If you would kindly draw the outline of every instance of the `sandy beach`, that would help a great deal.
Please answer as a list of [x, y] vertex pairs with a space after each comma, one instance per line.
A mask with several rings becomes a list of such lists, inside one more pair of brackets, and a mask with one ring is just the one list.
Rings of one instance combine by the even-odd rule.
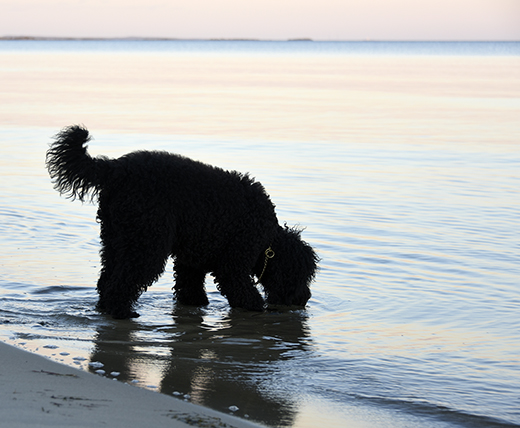
[[244, 420], [155, 392], [150, 391], [109, 379], [57, 363], [45, 358], [0, 342], [0, 427], [20, 428], [25, 427], [97, 427], [108, 426], [116, 428], [132, 426], [139, 427], [150, 426], [155, 428], [164, 427], [198, 427], [211, 428], [215, 427], [242, 428], [261, 426]]

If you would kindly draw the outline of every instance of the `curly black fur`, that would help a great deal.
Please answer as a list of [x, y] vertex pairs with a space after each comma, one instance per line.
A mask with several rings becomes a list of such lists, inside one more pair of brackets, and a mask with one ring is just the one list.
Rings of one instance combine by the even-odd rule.
[[[203, 284], [207, 272], [214, 276], [218, 288], [232, 307], [261, 311], [265, 303], [253, 282], [254, 275], [260, 278], [268, 304], [305, 306], [311, 295], [309, 287], [316, 273], [318, 259], [313, 249], [301, 239], [299, 230], [279, 225], [273, 205], [263, 186], [245, 174], [221, 169], [177, 155], [158, 151], [136, 151], [114, 160], [103, 157], [92, 158], [87, 152], [86, 144], [90, 139], [88, 130], [79, 126], [71, 126], [60, 131], [47, 153], [46, 164], [56, 189], [72, 199], [98, 199], [99, 206], [97, 216], [101, 226], [101, 255], [102, 267], [97, 286], [99, 296], [98, 309], [117, 318], [137, 317], [133, 307], [142, 292], [154, 283], [164, 271], [168, 257], [174, 257], [175, 296], [180, 303], [199, 306], [209, 304]], [[265, 249], [271, 248], [276, 255], [265, 264]]]

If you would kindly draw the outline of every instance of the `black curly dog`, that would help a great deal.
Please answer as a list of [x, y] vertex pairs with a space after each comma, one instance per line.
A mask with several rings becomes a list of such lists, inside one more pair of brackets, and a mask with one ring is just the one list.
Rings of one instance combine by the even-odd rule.
[[46, 164], [56, 190], [73, 199], [97, 199], [99, 204], [97, 217], [101, 227], [101, 271], [97, 286], [99, 297], [97, 309], [116, 318], [127, 318], [140, 316], [132, 309], [141, 294], [163, 274], [169, 255], [174, 258], [175, 295], [178, 302], [188, 305], [203, 306], [209, 304], [203, 284], [207, 273], [212, 273], [219, 290], [227, 299], [231, 307], [262, 311], [265, 303], [255, 285], [254, 275], [262, 285], [268, 305], [288, 305], [305, 306], [311, 295], [309, 287], [316, 273], [318, 259], [313, 249], [301, 239], [299, 229], [279, 226], [273, 205], [263, 186], [245, 174], [221, 169], [179, 155], [156, 151], [136, 151], [116, 159], [89, 156], [86, 143], [90, 140], [89, 132], [79, 125], [62, 129], [46, 154]]

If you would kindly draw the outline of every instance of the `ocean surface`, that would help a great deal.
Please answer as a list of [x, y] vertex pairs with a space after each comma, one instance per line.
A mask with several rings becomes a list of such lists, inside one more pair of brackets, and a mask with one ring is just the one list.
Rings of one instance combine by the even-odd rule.
[[[190, 41], [38, 41], [0, 41], [0, 340], [85, 370], [187, 400], [273, 427], [388, 428], [520, 427], [520, 43], [446, 43]], [[279, 221], [305, 228], [303, 238], [315, 247], [322, 261], [307, 309], [254, 313], [231, 309], [207, 276], [210, 306], [199, 309], [177, 306], [172, 298], [172, 265], [138, 302], [139, 319], [117, 321], [95, 312], [99, 241], [95, 205], [69, 201], [54, 191], [43, 163], [51, 139], [63, 126], [81, 123], [91, 130], [90, 154], [116, 157], [138, 148], [168, 150], [225, 168], [248, 172], [264, 185], [276, 205]]]

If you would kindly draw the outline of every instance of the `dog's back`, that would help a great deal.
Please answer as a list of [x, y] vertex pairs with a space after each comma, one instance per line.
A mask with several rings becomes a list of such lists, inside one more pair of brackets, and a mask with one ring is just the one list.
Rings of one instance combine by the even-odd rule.
[[136, 194], [142, 193], [141, 197], [148, 198], [153, 196], [167, 199], [174, 196], [173, 204], [182, 200], [188, 203], [203, 205], [224, 205], [227, 199], [235, 201], [239, 200], [244, 207], [249, 202], [264, 205], [264, 209], [271, 207], [274, 214], [274, 209], [263, 186], [247, 175], [234, 171], [228, 171], [180, 155], [162, 151], [136, 151], [125, 155], [117, 159], [109, 159], [105, 157], [91, 157], [87, 151], [87, 144], [90, 140], [88, 129], [75, 125], [63, 129], [56, 137], [56, 141], [51, 146], [46, 155], [46, 164], [54, 184], [55, 189], [71, 198], [83, 201], [88, 197], [92, 199], [103, 193], [127, 192]]

